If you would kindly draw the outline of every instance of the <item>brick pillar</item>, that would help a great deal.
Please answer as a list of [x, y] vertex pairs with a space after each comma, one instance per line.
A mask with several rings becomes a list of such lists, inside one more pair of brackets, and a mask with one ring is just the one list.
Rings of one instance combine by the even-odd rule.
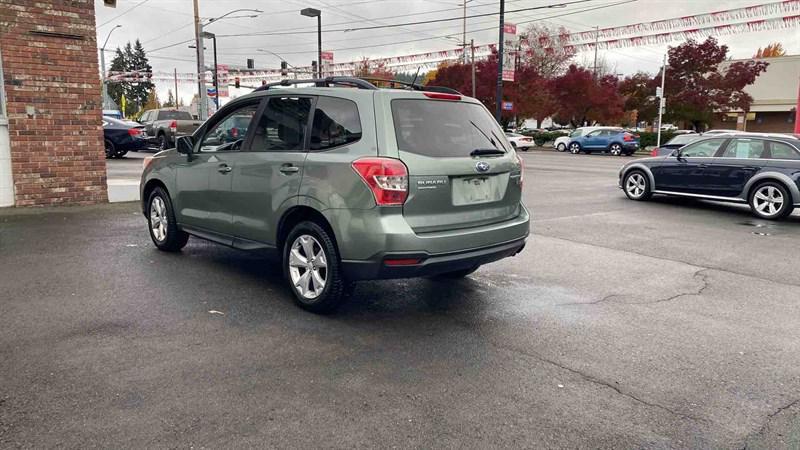
[[107, 202], [106, 170], [101, 121], [102, 107], [93, 0], [0, 0], [0, 52], [2, 58], [16, 206], [89, 203]]

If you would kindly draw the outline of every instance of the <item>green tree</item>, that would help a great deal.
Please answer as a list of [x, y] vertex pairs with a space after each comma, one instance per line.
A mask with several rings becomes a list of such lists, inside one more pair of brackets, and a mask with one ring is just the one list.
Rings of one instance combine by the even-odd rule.
[[122, 108], [122, 95], [126, 97], [126, 109], [122, 111], [125, 116], [135, 116], [147, 101], [150, 91], [155, 87], [146, 76], [152, 71], [152, 67], [149, 63], [144, 49], [138, 38], [133, 45], [129, 41], [122, 49], [118, 47], [110, 67], [110, 71], [126, 74], [124, 80], [117, 80], [111, 79], [108, 84], [108, 92], [113, 100]]
[[167, 100], [161, 105], [164, 107], [175, 107], [177, 106], [175, 98], [171, 89], [168, 89], [167, 96]]

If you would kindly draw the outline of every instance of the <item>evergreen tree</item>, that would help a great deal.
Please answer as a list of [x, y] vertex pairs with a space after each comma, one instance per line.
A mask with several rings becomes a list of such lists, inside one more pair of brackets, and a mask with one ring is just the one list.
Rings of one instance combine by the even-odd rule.
[[127, 117], [136, 115], [147, 101], [150, 91], [154, 89], [154, 84], [147, 79], [146, 74], [152, 70], [143, 47], [137, 39], [133, 46], [129, 41], [122, 49], [118, 48], [111, 63], [110, 71], [123, 73], [137, 71], [142, 74], [137, 81], [109, 81], [108, 86], [108, 91], [111, 98], [122, 108], [122, 95], [126, 97], [126, 108], [122, 113]]
[[177, 106], [175, 98], [171, 89], [168, 89], [167, 96], [167, 100], [161, 105], [164, 107], [175, 107]]

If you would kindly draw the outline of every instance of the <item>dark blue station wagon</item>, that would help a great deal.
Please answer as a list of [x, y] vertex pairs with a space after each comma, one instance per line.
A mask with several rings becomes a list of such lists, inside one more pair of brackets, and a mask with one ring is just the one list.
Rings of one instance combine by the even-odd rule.
[[791, 136], [759, 134], [754, 133], [717, 136], [700, 139], [675, 151], [669, 155], [640, 159], [627, 164], [619, 171], [619, 186], [631, 200], [647, 200], [654, 194], [661, 194], [749, 204], [754, 214], [759, 218], [775, 220], [788, 216], [800, 203], [800, 140]]

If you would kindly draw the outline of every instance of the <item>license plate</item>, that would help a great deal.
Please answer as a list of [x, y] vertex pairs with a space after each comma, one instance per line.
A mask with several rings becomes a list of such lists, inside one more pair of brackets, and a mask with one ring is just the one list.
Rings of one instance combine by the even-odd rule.
[[471, 178], [462, 178], [453, 183], [453, 204], [457, 206], [460, 205], [484, 203], [499, 200], [495, 198], [496, 190], [494, 188], [493, 177], [475, 177]]

